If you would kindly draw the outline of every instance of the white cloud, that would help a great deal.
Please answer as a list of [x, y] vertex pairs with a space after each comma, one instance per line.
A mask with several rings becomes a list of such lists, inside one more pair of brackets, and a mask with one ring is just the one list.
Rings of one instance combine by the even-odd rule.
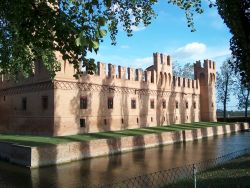
[[201, 55], [204, 54], [207, 48], [205, 44], [197, 42], [191, 42], [193, 43], [189, 43], [184, 46], [177, 49], [173, 54], [174, 58], [193, 58]]
[[222, 62], [229, 57], [230, 57], [231, 52], [228, 47], [229, 46], [207, 46], [206, 44], [197, 42], [187, 43], [186, 45], [176, 49], [177, 50], [172, 50], [172, 54], [170, 49], [170, 55], [171, 53], [173, 57], [173, 61], [177, 61], [179, 63], [183, 65], [187, 63], [188, 62], [193, 63], [198, 60], [204, 61], [202, 60], [207, 59], [209, 59], [215, 61], [217, 65], [216, 68], [220, 67]]
[[153, 64], [153, 57], [145, 57], [143, 58], [138, 58], [133, 61], [133, 64], [136, 66], [134, 67], [146, 69], [147, 67]]

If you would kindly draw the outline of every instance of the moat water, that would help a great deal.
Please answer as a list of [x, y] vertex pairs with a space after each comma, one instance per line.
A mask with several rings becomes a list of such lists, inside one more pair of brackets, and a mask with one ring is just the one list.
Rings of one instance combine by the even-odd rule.
[[85, 185], [94, 184], [104, 184], [116, 180], [120, 180], [139, 175], [164, 170], [175, 167], [182, 166], [195, 162], [202, 161], [215, 158], [222, 155], [246, 148], [250, 146], [250, 132], [243, 132], [239, 133], [212, 137], [196, 141], [195, 142], [181, 143], [143, 150], [130, 152], [120, 155], [114, 155], [110, 157], [102, 157], [74, 162], [66, 164], [35, 169], [30, 170], [26, 168], [17, 166], [1, 161], [0, 162], [0, 188], [10, 187], [27, 188], [32, 187], [51, 188], [65, 188], [88, 187]]

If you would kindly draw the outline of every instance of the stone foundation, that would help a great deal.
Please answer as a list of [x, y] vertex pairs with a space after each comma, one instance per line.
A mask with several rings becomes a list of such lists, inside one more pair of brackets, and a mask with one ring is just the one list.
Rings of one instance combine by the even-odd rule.
[[23, 146], [4, 142], [0, 142], [0, 158], [7, 160], [12, 163], [32, 168], [44, 166], [49, 165], [59, 164], [82, 159], [113, 154], [118, 153], [157, 146], [161, 145], [170, 144], [178, 142], [183, 142], [190, 141], [212, 136], [225, 134], [245, 130], [249, 130], [249, 123], [235, 123], [237, 124], [219, 126], [190, 130], [171, 132], [165, 132], [158, 134], [150, 134], [139, 136], [132, 136], [124, 137], [113, 139], [101, 139], [83, 142], [73, 142], [65, 144], [34, 147]]

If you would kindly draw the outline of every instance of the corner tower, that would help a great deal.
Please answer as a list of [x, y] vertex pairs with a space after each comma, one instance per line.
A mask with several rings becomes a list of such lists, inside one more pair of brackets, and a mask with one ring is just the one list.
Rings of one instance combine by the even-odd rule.
[[194, 75], [196, 80], [199, 80], [200, 86], [200, 113], [201, 121], [217, 121], [216, 114], [215, 92], [215, 85], [216, 75], [215, 62], [214, 62], [210, 60], [204, 60], [204, 63], [202, 68], [201, 63], [202, 62], [198, 61], [194, 64]]

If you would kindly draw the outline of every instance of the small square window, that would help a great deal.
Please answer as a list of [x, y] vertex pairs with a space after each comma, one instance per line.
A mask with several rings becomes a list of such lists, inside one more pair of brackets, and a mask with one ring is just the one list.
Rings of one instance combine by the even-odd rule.
[[162, 104], [163, 109], [166, 109], [166, 100], [164, 100], [163, 99]]
[[150, 102], [150, 108], [153, 109], [154, 109], [154, 102], [153, 98]]
[[24, 97], [22, 99], [22, 110], [25, 111], [27, 110], [27, 99], [28, 98]]
[[47, 110], [48, 108], [48, 96], [42, 96], [42, 108], [43, 110]]
[[136, 109], [136, 101], [137, 100], [133, 99], [131, 101], [131, 109]]
[[81, 128], [85, 128], [86, 124], [85, 119], [80, 119], [80, 126]]
[[87, 109], [87, 97], [81, 97], [80, 100], [80, 109]]
[[108, 109], [113, 109], [113, 97], [109, 97], [108, 100]]
[[176, 109], [178, 109], [179, 105], [177, 100], [176, 103]]

